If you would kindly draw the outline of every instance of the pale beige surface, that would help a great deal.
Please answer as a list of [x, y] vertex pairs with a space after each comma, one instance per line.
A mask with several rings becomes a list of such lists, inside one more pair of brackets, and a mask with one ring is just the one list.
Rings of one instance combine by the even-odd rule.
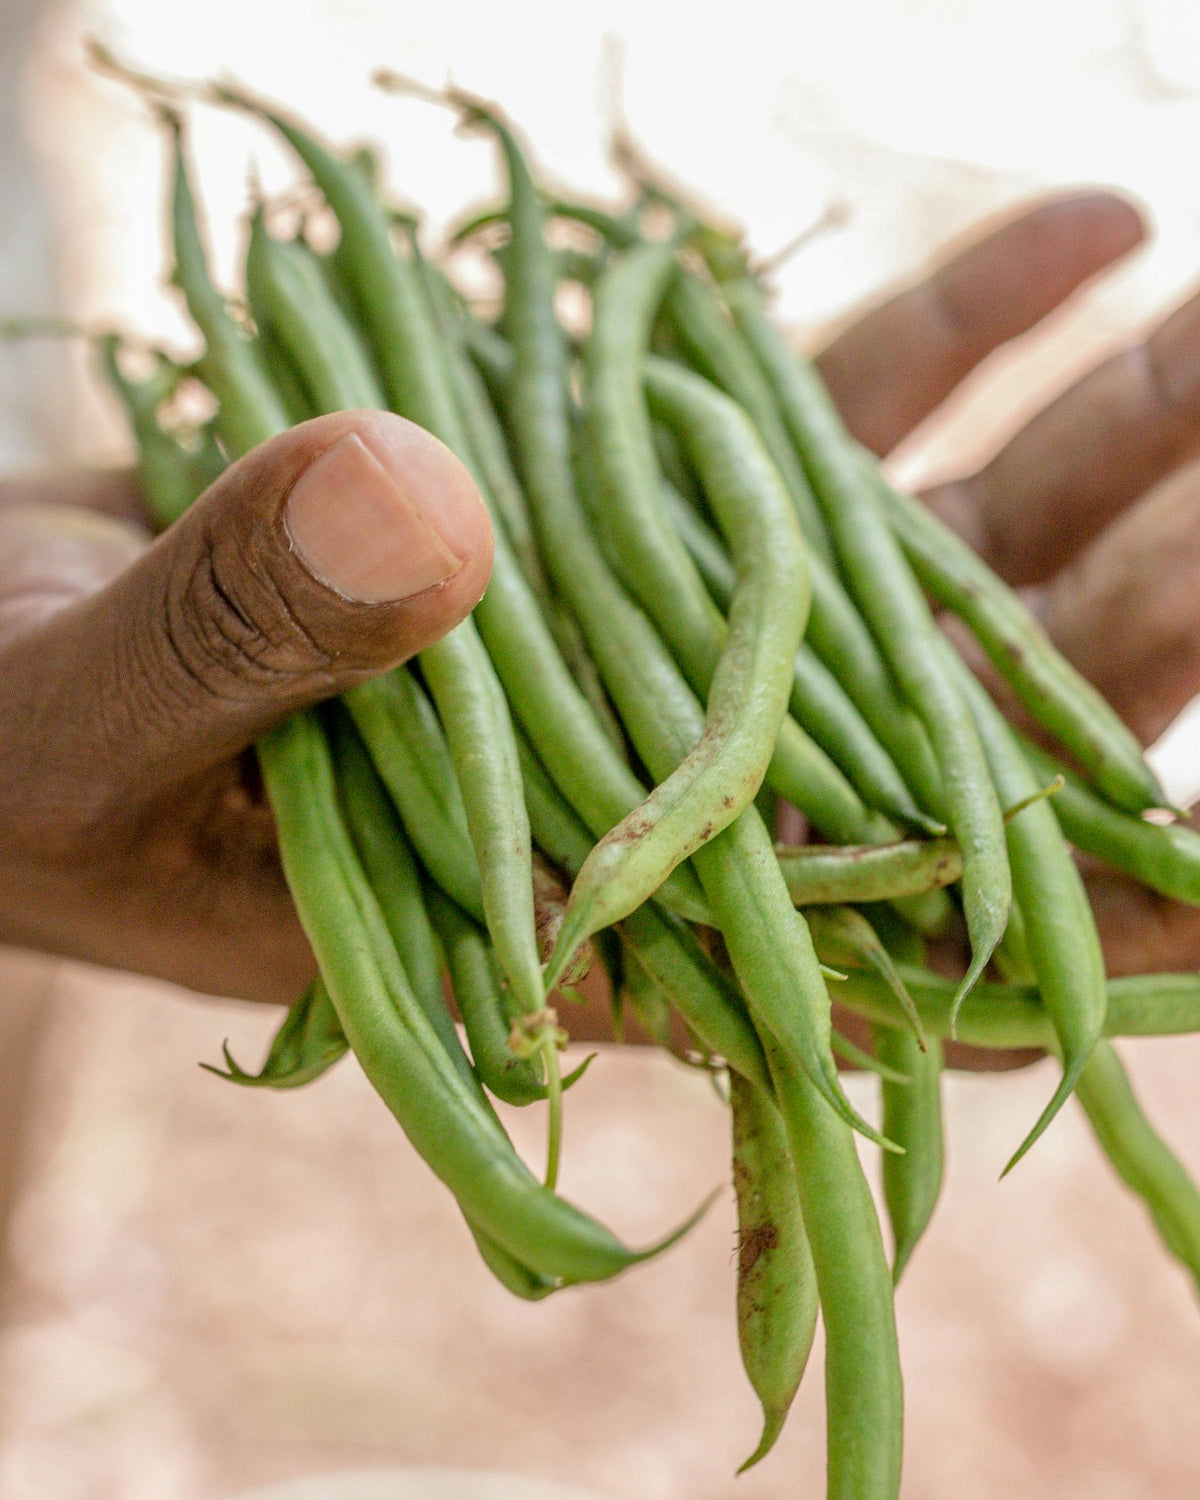
[[[150, 984], [64, 965], [57, 971], [54, 1029], [39, 1072], [26, 1189], [11, 1233], [13, 1296], [1, 1344], [0, 1493], [10, 1500], [220, 1500], [258, 1481], [391, 1463], [498, 1469], [579, 1484], [617, 1500], [751, 1500], [822, 1495], [819, 1354], [776, 1455], [735, 1484], [731, 1474], [755, 1439], [755, 1407], [738, 1365], [733, 1324], [732, 1210], [725, 1197], [684, 1245], [608, 1287], [567, 1292], [531, 1308], [507, 1296], [485, 1274], [452, 1203], [418, 1162], [351, 1062], [291, 1098], [243, 1093], [199, 1070], [227, 1034], [240, 1061], [255, 1059], [271, 1019], [244, 1006], [199, 1002]], [[948, 1191], [899, 1299], [910, 1408], [906, 1496], [944, 1500], [1192, 1499], [1200, 1490], [1200, 1319], [1187, 1278], [1165, 1259], [1140, 1210], [1111, 1179], [1074, 1109], [1003, 1186], [996, 1174], [1051, 1085], [1048, 1065], [1016, 1077], [950, 1080]], [[726, 1115], [706, 1082], [660, 1057], [607, 1053], [571, 1101], [565, 1189], [637, 1242], [661, 1232], [727, 1176]], [[1192, 1167], [1200, 1171], [1200, 1042], [1128, 1046], [1138, 1079]], [[528, 1114], [512, 1118], [518, 1142], [537, 1157], [540, 1124]], [[855, 1102], [871, 1107], [871, 1084], [855, 1079]]]
[[[510, 1299], [484, 1273], [452, 1203], [415, 1158], [350, 1061], [294, 1098], [242, 1093], [198, 1070], [228, 1034], [240, 1061], [258, 1058], [275, 1017], [124, 977], [8, 956], [0, 969], [0, 996], [44, 1007], [52, 1028], [32, 1083], [21, 1197], [10, 1235], [9, 1297], [0, 1343], [0, 1495], [5, 1500], [218, 1500], [277, 1478], [397, 1464], [503, 1469], [584, 1486], [617, 1500], [814, 1500], [823, 1493], [819, 1353], [777, 1454], [735, 1484], [732, 1471], [756, 1439], [755, 1408], [738, 1365], [733, 1324], [732, 1209], [726, 1198], [671, 1255], [607, 1288], [571, 1291], [533, 1308]], [[49, 10], [28, 84], [28, 113], [59, 212], [69, 307], [86, 317], [111, 313], [178, 337], [181, 324], [157, 291], [157, 153], [138, 109], [79, 70], [79, 35], [95, 28], [161, 66], [196, 71], [226, 64], [311, 111], [327, 128], [388, 130], [402, 181], [443, 217], [487, 182], [486, 152], [453, 142], [441, 117], [371, 99], [360, 86], [367, 62], [387, 60], [437, 80], [444, 70], [513, 104], [556, 171], [605, 188], [593, 83], [602, 30], [630, 37], [629, 113], [654, 150], [748, 218], [761, 245], [776, 246], [836, 193], [851, 197], [851, 227], [807, 251], [784, 275], [784, 308], [808, 328], [835, 316], [876, 285], [915, 270], [951, 233], [1030, 192], [1077, 180], [1117, 180], [1149, 200], [1162, 230], [1154, 248], [1056, 322], [1059, 345], [1035, 336], [976, 380], [939, 436], [910, 449], [907, 473], [983, 455], [1020, 416], [1193, 282], [1200, 264], [1200, 181], [1193, 164], [1200, 58], [1185, 9], [1149, 0], [992, 5], [982, 0], [873, 0], [778, 15], [762, 0], [740, 8], [741, 27], [678, 27], [671, 5], [644, 0], [606, 8], [445, 5], [434, 11], [322, 0], [291, 6], [286, 30], [267, 0], [216, 0], [188, 9], [141, 0], [79, 0]], [[1113, 1181], [1073, 1109], [1003, 1186], [996, 1174], [1050, 1091], [1048, 1064], [1016, 1078], [950, 1080], [948, 1192], [898, 1300], [909, 1393], [907, 1500], [1192, 1500], [1200, 1491], [1200, 1313], [1187, 1278], [1164, 1257], [1140, 1209]], [[662, 1058], [607, 1054], [570, 1101], [565, 1188], [633, 1239], [650, 1239], [728, 1176], [725, 1114], [706, 1083]], [[1155, 1115], [1195, 1170], [1200, 1170], [1200, 1042], [1140, 1043], [1125, 1050]], [[240, 208], [249, 135], [240, 123], [206, 119], [198, 137], [218, 223]], [[80, 391], [82, 420], [63, 455], [119, 454], [111, 413]], [[536, 1159], [540, 1123], [530, 1115], [512, 1126]], [[257, 138], [253, 148], [269, 180], [281, 163]], [[871, 1084], [854, 1080], [855, 1102], [870, 1107]]]

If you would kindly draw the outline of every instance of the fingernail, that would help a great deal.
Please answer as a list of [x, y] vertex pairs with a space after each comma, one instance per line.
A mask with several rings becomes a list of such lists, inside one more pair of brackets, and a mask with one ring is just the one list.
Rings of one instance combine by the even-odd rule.
[[304, 471], [289, 495], [283, 520], [295, 552], [311, 573], [341, 596], [356, 602], [394, 602], [409, 598], [452, 576], [462, 565], [414, 496], [393, 476], [355, 433], [342, 437]]

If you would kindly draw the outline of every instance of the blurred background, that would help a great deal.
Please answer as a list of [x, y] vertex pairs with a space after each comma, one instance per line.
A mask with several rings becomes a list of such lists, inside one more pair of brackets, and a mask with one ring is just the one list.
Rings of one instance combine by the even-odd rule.
[[[350, 1061], [296, 1097], [238, 1092], [198, 1069], [228, 1039], [241, 1062], [259, 1057], [278, 1015], [60, 961], [1, 955], [0, 1210], [8, 1206], [0, 1332], [0, 1494], [7, 1500], [223, 1500], [256, 1483], [342, 1469], [421, 1464], [508, 1471], [581, 1485], [613, 1500], [814, 1500], [824, 1492], [819, 1349], [783, 1440], [762, 1467], [734, 1482], [732, 1472], [757, 1439], [755, 1404], [739, 1367], [733, 1317], [733, 1205], [723, 1200], [681, 1247], [616, 1284], [523, 1306], [489, 1280], [450, 1200], [417, 1160]], [[139, 100], [84, 66], [88, 34], [149, 69], [192, 77], [230, 72], [302, 113], [333, 138], [381, 143], [394, 190], [426, 210], [430, 245], [463, 208], [494, 193], [492, 153], [426, 104], [381, 97], [365, 81], [378, 64], [499, 98], [525, 129], [546, 172], [596, 196], [620, 191], [605, 154], [617, 50], [624, 113], [644, 148], [735, 220], [766, 255], [839, 203], [847, 221], [810, 242], [779, 270], [779, 313], [808, 345], [1022, 200], [1068, 185], [1112, 183], [1140, 199], [1155, 226], [1148, 248], [992, 360], [892, 460], [913, 485], [976, 465], [1050, 396], [1151, 323], [1200, 280], [1200, 18], [1184, 0], [845, 0], [837, 7], [749, 0], [711, 20], [662, 0], [571, 7], [540, 0], [399, 7], [375, 0], [214, 0], [186, 7], [146, 0], [0, 0], [0, 311], [61, 311], [183, 343], [188, 332], [162, 279], [162, 146]], [[1108, 1500], [1200, 1494], [1200, 1322], [1193, 1292], [1069, 1110], [1015, 1175], [998, 1185], [998, 1170], [1049, 1092], [1049, 1064], [1013, 1076], [948, 1080], [948, 1189], [898, 1298], [909, 1407], [905, 1494], [916, 1500]], [[728, 1175], [727, 1114], [706, 1082], [661, 1057], [609, 1050], [570, 1102], [564, 1188], [636, 1242], [660, 1233]], [[21, 347], [0, 356], [0, 469], [127, 462], [124, 430], [74, 350]], [[233, 281], [250, 165], [270, 190], [290, 180], [274, 145], [243, 119], [198, 113], [193, 136], [220, 272]], [[1159, 1124], [1200, 1172], [1200, 1040], [1130, 1044], [1124, 1052]], [[1184, 721], [1155, 753], [1177, 799], [1200, 791], [1196, 730]], [[513, 1135], [536, 1153], [541, 1121], [513, 1116]], [[869, 1081], [850, 1080], [856, 1105], [875, 1107]]]

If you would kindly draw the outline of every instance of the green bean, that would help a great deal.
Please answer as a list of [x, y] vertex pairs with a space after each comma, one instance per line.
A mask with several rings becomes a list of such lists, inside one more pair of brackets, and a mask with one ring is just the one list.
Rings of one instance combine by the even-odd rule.
[[392, 802], [346, 709], [333, 706], [324, 714], [347, 830], [373, 891], [415, 997], [456, 1068], [473, 1088], [478, 1085], [443, 997], [442, 966], [416, 860], [400, 824]]
[[[936, 835], [945, 832], [944, 827], [917, 808], [898, 770], [836, 678], [804, 642], [795, 658], [790, 703], [791, 713], [849, 779], [865, 803], [901, 823], [919, 827]], [[665, 499], [676, 526], [717, 606], [726, 610], [733, 591], [734, 573], [732, 564], [720, 540], [673, 487], [664, 486]]]
[[737, 1309], [739, 1342], [745, 1371], [762, 1406], [764, 1423], [759, 1445], [737, 1472], [742, 1473], [767, 1455], [779, 1435], [804, 1372], [815, 1333], [818, 1305], [815, 1270], [801, 1212], [784, 1125], [770, 1095], [735, 1075], [730, 1079], [733, 1137], [733, 1173], [738, 1215], [738, 1266]]
[[823, 963], [856, 967], [867, 966], [875, 971], [892, 992], [908, 1020], [919, 1047], [925, 1049], [926, 1040], [918, 1013], [891, 956], [866, 918], [852, 907], [841, 905], [814, 908], [806, 913], [815, 948]]
[[484, 933], [450, 901], [435, 890], [430, 893], [430, 913], [446, 954], [454, 993], [466, 1032], [475, 1069], [487, 1090], [507, 1104], [519, 1106], [546, 1099], [546, 1087], [533, 1058], [519, 1058], [509, 1046], [509, 1037], [517, 1012], [506, 1004], [490, 943]]
[[[1054, 1026], [1063, 1065], [1063, 1079], [1029, 1135], [1004, 1169], [1009, 1171], [1039, 1137], [1073, 1089], [1103, 1029], [1106, 999], [1104, 962], [1096, 926], [1081, 877], [1048, 800], [1034, 800], [1005, 826], [1016, 901], [1023, 918], [1029, 956], [1042, 998]], [[975, 720], [1000, 797], [1010, 805], [1035, 797], [1039, 786], [1002, 714], [947, 642], [943, 649], [948, 675], [956, 676]]]
[[1168, 1251], [1187, 1269], [1200, 1291], [1200, 1193], [1187, 1171], [1144, 1114], [1119, 1055], [1109, 1042], [1100, 1042], [1078, 1081], [1076, 1093], [1100, 1144], [1119, 1176], [1144, 1202]]
[[711, 1056], [724, 1058], [731, 1069], [759, 1088], [771, 1087], [762, 1047], [742, 999], [733, 984], [711, 963], [690, 931], [676, 919], [649, 904], [632, 913], [620, 925], [620, 933], [634, 960], [653, 980]]
[[[854, 1043], [835, 1027], [832, 1032], [831, 1045], [833, 1051], [845, 1064], [862, 1071], [870, 1072], [901, 1087], [910, 1082], [907, 1075], [880, 1061], [878, 1057]], [[884, 1154], [884, 1161], [890, 1160], [896, 1153], [889, 1152]]]
[[203, 336], [206, 347], [198, 363], [199, 374], [218, 401], [220, 431], [227, 448], [237, 456], [289, 426], [288, 416], [256, 354], [254, 344], [233, 321], [225, 302], [209, 276], [196, 205], [185, 160], [181, 122], [173, 112], [163, 110], [163, 118], [172, 131], [174, 161], [171, 222], [174, 263], [171, 279], [184, 295], [188, 310]]
[[941, 604], [960, 616], [970, 628], [996, 668], [1030, 712], [1070, 752], [1109, 799], [1131, 814], [1165, 804], [1165, 795], [1145, 761], [1140, 744], [1096, 690], [1058, 652], [1018, 596], [1001, 581], [963, 541], [918, 502], [897, 492], [877, 478], [887, 513], [924, 588]]
[[817, 503], [792, 446], [772, 390], [722, 308], [718, 295], [695, 275], [686, 272], [674, 277], [665, 303], [675, 335], [698, 370], [740, 404], [750, 416], [788, 492], [807, 543], [830, 563], [834, 560], [829, 535]]
[[528, 814], [524, 802], [519, 760], [505, 696], [476, 631], [468, 619], [435, 646], [421, 653], [422, 670], [442, 718], [463, 797], [468, 825], [479, 866], [484, 912], [499, 962], [520, 1009], [531, 1015], [544, 1008], [545, 994], [536, 939]]
[[[958, 841], [963, 859], [963, 901], [973, 957], [961, 987], [964, 996], [979, 978], [1006, 925], [1011, 897], [1011, 881], [1000, 811], [977, 731], [959, 693], [947, 683], [939, 657], [939, 632], [899, 545], [883, 519], [878, 498], [864, 477], [858, 455], [817, 375], [777, 336], [768, 343], [769, 323], [762, 317], [742, 323], [764, 334], [754, 345], [757, 354], [771, 356], [770, 373], [787, 422], [803, 458], [855, 598], [906, 697], [925, 725], [942, 773], [946, 819]], [[752, 291], [744, 284], [736, 307], [740, 316], [752, 309]]]
[[[724, 1057], [730, 1066], [759, 1087], [771, 1088], [762, 1048], [736, 989], [712, 963], [690, 930], [677, 919], [648, 903], [629, 915], [620, 926], [621, 936], [636, 963], [649, 975], [711, 1054]], [[530, 818], [537, 844], [571, 875], [578, 873], [593, 843], [524, 740], [518, 739]]]
[[[422, 653], [422, 670], [439, 712], [461, 790], [468, 831], [477, 863], [482, 905], [502, 969], [523, 1011], [531, 1015], [542, 1011], [545, 996], [535, 938], [528, 820], [521, 792], [519, 764], [506, 699], [472, 621], [466, 620]], [[357, 338], [336, 307], [318, 268], [298, 246], [294, 257], [287, 256], [288, 247], [270, 241], [261, 227], [250, 243], [260, 300], [276, 334], [312, 382], [311, 393], [325, 411], [383, 402], [365, 360], [359, 357]], [[425, 383], [442, 395], [432, 375]]]
[[1108, 862], [1153, 890], [1172, 899], [1200, 905], [1200, 834], [1184, 823], [1156, 824], [1112, 807], [1070, 771], [1029, 741], [1021, 740], [1023, 750], [1037, 777], [1063, 776], [1064, 784], [1051, 803], [1067, 839], [1077, 848]]
[[566, 1283], [608, 1278], [670, 1243], [666, 1240], [648, 1252], [632, 1252], [592, 1220], [540, 1185], [518, 1158], [493, 1117], [456, 1071], [411, 991], [338, 812], [331, 759], [317, 718], [305, 711], [263, 738], [259, 748], [268, 792], [278, 822], [285, 869], [306, 932], [315, 951], [346, 1034], [367, 1075], [416, 1148], [456, 1196], [471, 1222], [510, 1256], [534, 1272]]
[[[569, 942], [629, 913], [661, 882], [662, 874], [739, 815], [761, 785], [785, 709], [790, 677], [787, 664], [799, 645], [808, 599], [803, 553], [787, 502], [739, 410], [689, 373], [655, 365], [648, 376], [652, 395], [676, 424], [709, 429], [708, 443], [693, 453], [729, 534], [738, 533], [738, 583], [730, 608], [730, 625], [725, 647], [711, 680], [704, 731], [695, 748], [629, 819], [608, 834], [593, 851], [575, 883], [560, 951], [570, 953]], [[648, 875], [640, 882], [633, 873], [645, 867]]]
[[451, 287], [439, 270], [423, 258], [419, 262], [439, 336], [458, 351], [456, 357], [446, 358], [445, 365], [472, 458], [471, 467], [482, 475], [488, 500], [505, 530], [521, 570], [533, 591], [541, 598], [548, 593], [522, 487], [510, 461], [504, 434], [481, 376], [471, 358], [464, 357], [467, 347], [466, 317], [453, 308]]
[[204, 1062], [199, 1065], [205, 1070], [242, 1086], [288, 1089], [304, 1086], [324, 1073], [346, 1053], [348, 1046], [335, 1008], [322, 979], [318, 975], [300, 999], [290, 1006], [272, 1041], [266, 1058], [257, 1075], [246, 1072], [233, 1060], [227, 1040], [222, 1046], [227, 1072]]
[[270, 325], [256, 322], [256, 350], [286, 412], [290, 424], [295, 425], [308, 420], [319, 413], [319, 409], [314, 403], [302, 381], [301, 375], [291, 355], [278, 339]]
[[119, 356], [123, 341], [119, 335], [111, 334], [96, 340], [96, 347], [107, 382], [121, 402], [137, 443], [139, 497], [158, 530], [166, 530], [221, 473], [226, 464], [209, 428], [202, 428], [193, 447], [188, 447], [160, 425], [159, 410], [178, 385], [181, 372], [165, 354], [155, 352], [155, 368], [147, 379], [139, 381], [129, 379], [121, 368]]
[[811, 1247], [826, 1338], [827, 1500], [894, 1500], [900, 1484], [903, 1401], [891, 1282], [876, 1212], [849, 1129], [828, 1111], [806, 1075], [788, 1062], [774, 1042], [768, 1041], [767, 1048], [778, 1100], [794, 1162], [802, 1216]]
[[[1104, 1030], [1107, 1037], [1179, 1035], [1200, 1029], [1200, 976], [1189, 974], [1150, 974], [1108, 980]], [[1054, 1030], [1035, 985], [984, 983], [965, 1000], [957, 1023], [957, 1040], [972, 1046], [1003, 1050], [1038, 1048], [1052, 1050], [1056, 1044]], [[950, 979], [901, 963], [898, 968], [919, 1012], [926, 1033], [944, 1040], [950, 1036], [950, 1006], [956, 987]], [[852, 969], [838, 989], [839, 1004], [868, 1020], [904, 1029], [908, 1025], [893, 994], [874, 974]]]
[[904, 1154], [886, 1153], [882, 1165], [883, 1191], [893, 1235], [893, 1281], [898, 1283], [915, 1247], [927, 1227], [940, 1195], [944, 1172], [944, 1151], [941, 1104], [942, 1046], [935, 1037], [923, 1051], [913, 1034], [886, 1026], [876, 1026], [872, 1034], [876, 1053], [888, 1066], [908, 1076], [903, 1087], [884, 1077], [882, 1084], [882, 1132], [904, 1148]]
[[[268, 234], [261, 207], [252, 216], [246, 264], [247, 296], [257, 327], [270, 329], [273, 337], [285, 348], [314, 411], [321, 413], [346, 408], [382, 409], [385, 405], [383, 392], [355, 331], [331, 294], [326, 277], [314, 253], [300, 240], [285, 242]], [[294, 315], [298, 306], [306, 310], [303, 320]]]
[[344, 702], [424, 864], [438, 885], [475, 919], [483, 920], [484, 911], [478, 864], [470, 840], [462, 793], [441, 725], [429, 699], [406, 666], [359, 684], [343, 695]]
[[792, 899], [798, 906], [874, 902], [889, 900], [942, 888], [961, 877], [961, 857], [956, 842], [949, 838], [922, 840], [903, 840], [890, 844], [837, 847], [824, 845], [776, 846], [777, 856]]

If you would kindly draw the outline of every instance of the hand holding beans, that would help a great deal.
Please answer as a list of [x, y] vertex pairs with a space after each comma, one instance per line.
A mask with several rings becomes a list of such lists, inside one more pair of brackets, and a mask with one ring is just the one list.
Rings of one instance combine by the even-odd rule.
[[[891, 959], [951, 911], [940, 885], [960, 880], [974, 955], [947, 1022], [993, 955], [1004, 975], [1036, 981], [1033, 1032], [1064, 1058], [1056, 1108], [1077, 1080], [1117, 1167], [1153, 1207], [1175, 1253], [1193, 1263], [1192, 1213], [1160, 1211], [1186, 1192], [1146, 1138], [1119, 1128], [1132, 1109], [1100, 1039], [1107, 1001], [1096, 936], [1056, 818], [1024, 753], [986, 698], [961, 689], [905, 554], [914, 552], [829, 404], [789, 406], [789, 356], [758, 340], [718, 262], [711, 339], [689, 342], [688, 287], [667, 244], [628, 247], [637, 222], [595, 219], [612, 244], [571, 262], [546, 253], [544, 204], [497, 114], [459, 94], [446, 102], [500, 139], [511, 189], [504, 315], [486, 365], [514, 448], [510, 483], [503, 437], [463, 362], [486, 333], [376, 198], [367, 174], [245, 94], [214, 92], [284, 134], [330, 203], [342, 240], [323, 264], [301, 238], [282, 248], [256, 213], [249, 284], [253, 331], [237, 322], [208, 278], [190, 184], [175, 136], [174, 272], [206, 344], [195, 371], [219, 398], [216, 439], [237, 462], [155, 546], [12, 636], [0, 670], [13, 672], [14, 744], [67, 722], [98, 785], [70, 792], [62, 751], [28, 805], [66, 815], [65, 831], [12, 887], [12, 932], [95, 957], [99, 931], [122, 899], [135, 964], [185, 978], [202, 912], [224, 947], [221, 985], [237, 992], [238, 937], [205, 887], [241, 896], [255, 878], [273, 895], [281, 988], [309, 967], [268, 840], [244, 837], [267, 822], [245, 747], [255, 740], [290, 886], [323, 974], [296, 1026], [285, 1027], [259, 1082], [288, 1085], [337, 1057], [337, 1024], [413, 1142], [454, 1191], [490, 1269], [523, 1297], [614, 1274], [641, 1257], [553, 1193], [559, 1143], [558, 1020], [544, 993], [595, 929], [613, 987], [674, 1003], [694, 1044], [778, 1109], [826, 1325], [831, 1495], [887, 1496], [899, 1483], [900, 1383], [884, 1249], [849, 1128], [880, 1138], [851, 1111], [837, 1083], [821, 950], [792, 901], [891, 902], [861, 923], [908, 1025], [918, 1014]], [[1034, 209], [841, 338], [819, 363], [852, 434], [877, 444], [896, 439], [996, 343], [1029, 325], [1141, 235], [1122, 202], [1097, 193]], [[908, 1148], [886, 1171], [898, 1256], [909, 1255], [934, 1206], [940, 1174], [939, 1047], [918, 1024], [902, 1048], [880, 1042], [889, 1120]], [[731, 576], [716, 595], [661, 498], [651, 421], [674, 433], [684, 493], [723, 529]], [[550, 1101], [549, 1165], [542, 1187], [512, 1152], [483, 1087], [502, 1099]], [[780, 792], [856, 852], [776, 860], [761, 817]], [[577, 881], [544, 976], [534, 922], [530, 838]], [[553, 306], [562, 272], [592, 285], [597, 312], [579, 400]], [[760, 1344], [750, 1298], [742, 1342], [776, 1430], [799, 1351]], [[440, 946], [470, 1008], [467, 1059], [426, 979], [412, 983], [407, 943], [428, 957]], [[1101, 786], [1129, 789], [1125, 819], [1157, 796], [1132, 742], [1109, 717]], [[1063, 665], [1028, 704], [1074, 753], [1069, 704], [1089, 700]], [[386, 703], [365, 679], [417, 653], [410, 694]], [[201, 893], [138, 927], [153, 882], [177, 889]], [[934, 502], [960, 522], [990, 483], [980, 475]], [[994, 628], [1025, 630], [1040, 663], [1059, 660], [999, 593]], [[458, 624], [486, 580], [489, 532], [470, 475], [493, 507], [495, 573], [472, 621]], [[405, 792], [412, 785], [447, 821], [434, 849]], [[14, 598], [25, 598], [20, 534], [38, 515], [12, 510]], [[226, 839], [208, 832], [214, 777], [234, 814]], [[799, 655], [806, 567], [813, 574], [812, 662]], [[1154, 855], [1187, 866], [1197, 855], [1182, 832]], [[435, 436], [358, 409], [391, 403]], [[904, 832], [938, 835], [956, 838], [916, 858]], [[903, 1067], [923, 1078], [920, 1116], [904, 1097]], [[870, 773], [843, 764], [855, 743], [872, 745]], [[677, 364], [687, 352], [726, 395]], [[311, 706], [348, 690], [347, 713]], [[655, 319], [666, 297], [680, 342]], [[762, 364], [757, 383], [736, 373], [749, 356]], [[1021, 909], [1009, 921], [1009, 859]], [[826, 878], [836, 896], [795, 888]], [[1156, 890], [1187, 890], [1179, 871]], [[668, 362], [641, 362], [651, 341]]]

